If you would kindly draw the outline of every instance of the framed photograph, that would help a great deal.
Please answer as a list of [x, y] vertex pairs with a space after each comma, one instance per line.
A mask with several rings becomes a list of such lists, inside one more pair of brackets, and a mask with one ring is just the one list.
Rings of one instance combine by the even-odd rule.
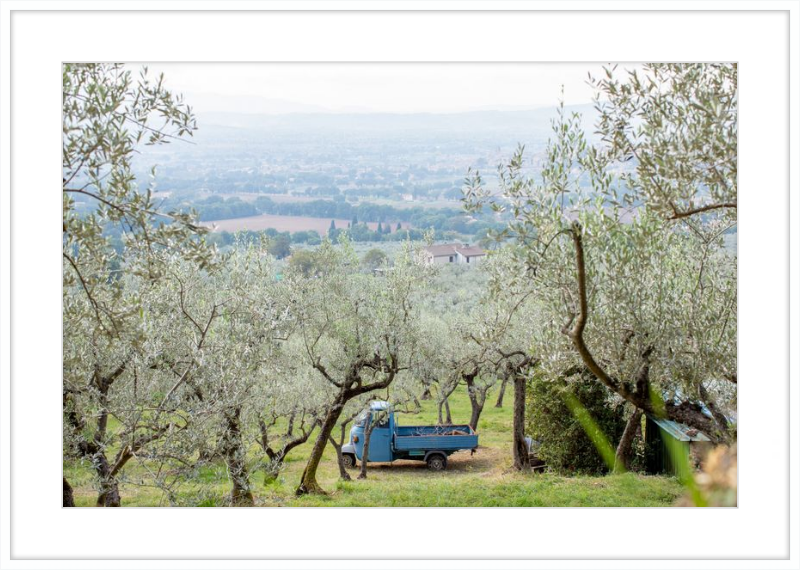
[[[0, 2], [0, 568], [484, 568], [798, 568], [798, 546], [797, 350], [798, 145], [798, 2], [651, 4], [512, 2], [487, 3], [239, 2]], [[47, 190], [62, 181], [61, 203]]]

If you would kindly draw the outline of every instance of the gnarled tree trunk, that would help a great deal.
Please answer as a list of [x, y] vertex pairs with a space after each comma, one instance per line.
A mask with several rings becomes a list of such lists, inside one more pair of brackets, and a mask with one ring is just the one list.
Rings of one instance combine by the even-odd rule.
[[526, 394], [526, 382], [524, 376], [516, 375], [513, 380], [514, 392], [513, 427], [513, 460], [514, 468], [518, 470], [529, 470], [531, 466], [529, 453], [527, 445], [525, 441], [525, 416]]
[[280, 453], [267, 453], [269, 462], [264, 470], [264, 485], [267, 486], [272, 482], [276, 481], [283, 467], [285, 456]]
[[119, 492], [118, 483], [105, 454], [104, 444], [108, 422], [108, 392], [113, 381], [101, 376], [98, 369], [96, 369], [94, 383], [99, 393], [100, 412], [97, 421], [97, 429], [95, 433], [94, 441], [96, 448], [93, 459], [100, 482], [100, 492], [96, 503], [98, 507], [121, 507], [121, 500]]
[[[317, 425], [316, 421], [311, 424], [310, 428], [305, 425], [305, 415], [301, 420], [301, 434], [289, 440], [283, 440], [283, 445], [276, 450], [271, 447], [269, 440], [268, 426], [262, 417], [259, 418], [259, 425], [261, 436], [259, 443], [263, 451], [269, 459], [269, 463], [265, 470], [265, 475], [264, 484], [267, 485], [276, 480], [282, 469], [285, 459], [291, 450], [300, 445], [306, 442]], [[294, 430], [295, 413], [290, 415], [285, 437], [291, 437]]]
[[104, 451], [98, 446], [97, 451], [92, 459], [100, 484], [100, 491], [96, 502], [96, 506], [101, 507], [117, 507], [121, 506], [121, 501], [118, 484], [107, 459]]
[[225, 429], [222, 439], [222, 447], [232, 486], [230, 500], [232, 506], [254, 506], [254, 498], [250, 488], [249, 475], [246, 460], [246, 452], [241, 431], [241, 408], [237, 407], [224, 413]]
[[449, 395], [442, 400], [439, 401], [438, 406], [438, 425], [452, 425], [452, 419], [451, 412], [449, 404]]
[[343, 459], [342, 448], [343, 444], [342, 441], [338, 442], [331, 436], [329, 439], [330, 444], [334, 447], [337, 455], [337, 462], [339, 470], [340, 479], [347, 481], [352, 480], [346, 469], [344, 465]]
[[340, 478], [348, 482], [351, 478], [344, 465], [342, 448], [347, 438], [347, 427], [351, 421], [357, 417], [358, 413], [355, 413], [343, 422], [340, 425], [340, 437], [338, 442], [331, 436], [329, 437], [329, 441], [336, 451]]
[[[76, 449], [81, 456], [91, 461], [100, 485], [100, 489], [96, 503], [99, 507], [119, 507], [121, 502], [116, 474], [126, 462], [127, 458], [117, 462], [113, 468], [110, 464], [106, 456], [104, 445], [108, 421], [108, 393], [115, 380], [125, 371], [127, 363], [124, 362], [108, 375], [103, 375], [97, 364], [92, 379], [92, 386], [97, 391], [100, 408], [95, 432], [93, 438], [89, 439], [83, 437], [82, 433], [87, 423], [69, 406], [73, 394], [69, 392], [64, 393], [63, 401], [67, 422], [74, 434], [78, 436], [80, 440]], [[69, 495], [73, 495], [70, 488]], [[70, 485], [64, 480], [65, 485]], [[65, 486], [65, 495], [67, 490]]]
[[376, 422], [373, 413], [373, 417], [365, 431], [364, 446], [358, 479], [367, 479], [367, 468], [369, 460], [369, 447], [373, 430], [376, 424]]
[[347, 400], [346, 395], [346, 390], [342, 390], [328, 411], [324, 420], [320, 427], [320, 431], [312, 449], [308, 462], [302, 474], [300, 484], [296, 492], [297, 497], [307, 494], [325, 494], [316, 479], [316, 473], [323, 454], [325, 447], [329, 441], [332, 431], [340, 416]]
[[509, 379], [505, 378], [502, 381], [495, 406], [497, 408], [503, 408], [503, 401], [507, 383]]
[[633, 441], [637, 431], [641, 424], [642, 410], [636, 407], [628, 421], [616, 450], [614, 472], [623, 472], [629, 469], [630, 462], [630, 458]]
[[482, 412], [482, 406], [478, 406], [473, 403], [472, 408], [471, 415], [469, 423], [473, 430], [477, 431], [479, 419]]
[[476, 371], [462, 375], [468, 389], [468, 395], [471, 406], [471, 415], [469, 423], [473, 430], [477, 431], [479, 419], [485, 404], [488, 387], [480, 388], [476, 386], [474, 381], [478, 374], [477, 369]]
[[63, 476], [63, 498], [62, 507], [75, 507], [74, 499], [73, 494], [73, 490], [67, 479]]

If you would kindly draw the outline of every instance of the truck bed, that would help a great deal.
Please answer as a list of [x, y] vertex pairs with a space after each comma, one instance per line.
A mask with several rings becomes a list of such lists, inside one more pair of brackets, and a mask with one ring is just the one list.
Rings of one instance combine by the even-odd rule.
[[395, 449], [399, 451], [426, 450], [451, 450], [472, 449], [478, 446], [478, 436], [469, 425], [453, 425], [451, 426], [397, 426], [394, 444]]

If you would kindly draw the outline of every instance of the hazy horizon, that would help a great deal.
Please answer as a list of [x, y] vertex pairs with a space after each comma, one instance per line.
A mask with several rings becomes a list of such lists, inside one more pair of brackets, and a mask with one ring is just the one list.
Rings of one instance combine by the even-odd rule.
[[[562, 97], [566, 105], [584, 105], [592, 102], [593, 90], [587, 83], [589, 71], [594, 75], [602, 73], [602, 65], [593, 63], [237, 63], [162, 63], [147, 65], [154, 72], [164, 72], [167, 88], [182, 94], [197, 113], [231, 113], [276, 115], [302, 113], [315, 114], [416, 114], [420, 113], [449, 114], [482, 111], [530, 111], [556, 106]], [[619, 64], [626, 69], [639, 68], [639, 64]]]

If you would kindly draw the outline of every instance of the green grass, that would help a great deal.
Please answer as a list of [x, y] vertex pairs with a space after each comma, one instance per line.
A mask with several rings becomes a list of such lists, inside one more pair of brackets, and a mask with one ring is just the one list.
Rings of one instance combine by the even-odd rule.
[[[473, 457], [467, 452], [458, 452], [450, 457], [447, 470], [441, 473], [430, 473], [422, 462], [406, 461], [370, 466], [367, 480], [340, 481], [334, 452], [329, 445], [320, 467], [317, 480], [329, 494], [321, 496], [294, 497], [294, 493], [314, 439], [291, 453], [278, 480], [265, 485], [263, 472], [254, 471], [250, 476], [257, 505], [262, 506], [518, 506], [671, 506], [684, 490], [676, 478], [631, 474], [596, 477], [582, 476], [568, 477], [551, 474], [518, 473], [511, 468], [511, 394], [507, 394], [505, 408], [494, 408], [494, 399], [490, 397], [479, 423], [480, 447]], [[229, 487], [225, 467], [221, 465], [202, 469], [197, 482], [183, 487], [179, 494], [181, 504], [204, 506], [224, 506]], [[93, 506], [96, 497], [91, 470], [86, 463], [66, 462], [63, 472], [73, 486], [77, 506]], [[161, 492], [146, 486], [124, 483], [121, 488], [123, 506], [156, 506], [166, 504]], [[401, 425], [436, 423], [437, 418], [436, 403], [427, 400], [418, 416], [399, 415]], [[465, 392], [459, 391], [450, 399], [454, 423], [466, 423], [469, 417], [469, 402]], [[132, 481], [146, 478], [146, 470], [139, 464], [131, 463], [125, 474]], [[251, 449], [254, 466], [260, 457], [258, 447]]]

